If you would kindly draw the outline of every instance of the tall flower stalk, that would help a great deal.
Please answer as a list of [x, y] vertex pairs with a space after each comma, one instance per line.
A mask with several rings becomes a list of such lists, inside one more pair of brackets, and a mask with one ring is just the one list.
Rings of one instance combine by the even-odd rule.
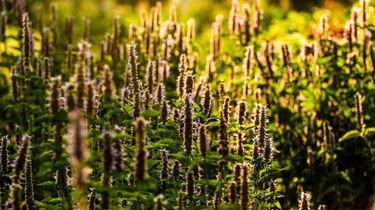
[[147, 145], [146, 138], [146, 126], [147, 122], [141, 117], [136, 120], [134, 126], [135, 128], [136, 150], [134, 162], [134, 175], [136, 182], [140, 182], [145, 181], [148, 175], [147, 170], [147, 166], [146, 162], [147, 160], [147, 156], [146, 143]]
[[183, 123], [184, 127], [183, 128], [183, 135], [185, 151], [188, 156], [189, 156], [192, 154], [193, 148], [193, 103], [191, 99], [191, 95], [187, 95], [185, 98], [184, 116]]
[[70, 135], [69, 139], [68, 152], [70, 157], [69, 159], [72, 170], [73, 177], [73, 181], [72, 185], [75, 187], [78, 192], [78, 202], [77, 206], [82, 209], [87, 209], [87, 204], [86, 191], [85, 186], [91, 170], [87, 165], [87, 163], [89, 156], [89, 152], [87, 146], [87, 121], [78, 110], [75, 110], [70, 113], [70, 120], [71, 124], [69, 129]]

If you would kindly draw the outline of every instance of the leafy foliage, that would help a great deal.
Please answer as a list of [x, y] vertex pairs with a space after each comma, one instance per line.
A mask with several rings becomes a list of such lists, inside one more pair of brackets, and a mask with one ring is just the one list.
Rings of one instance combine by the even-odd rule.
[[[248, 5], [233, 1], [229, 12], [215, 18], [209, 26], [207, 14], [185, 21], [185, 16], [179, 16], [173, 6], [166, 10], [159, 1], [147, 12], [141, 12], [140, 23], [136, 14], [128, 10], [126, 18], [106, 14], [101, 6], [97, 12], [102, 19], [94, 18], [81, 21], [65, 15], [63, 3], [61, 11], [55, 4], [43, 16], [36, 12], [38, 0], [34, 6], [23, 0], [9, 1], [0, 0], [1, 17], [0, 100], [0, 164], [0, 209], [248, 209], [278, 209], [294, 207], [301, 209], [366, 209], [374, 206], [375, 163], [374, 128], [375, 58], [373, 42], [375, 2], [362, 0], [351, 10], [345, 26], [332, 24], [324, 14], [309, 36], [299, 31], [313, 19], [307, 14], [291, 12], [285, 17], [263, 15], [262, 6], [257, 0]], [[296, 18], [300, 26], [293, 28], [283, 28]], [[219, 6], [221, 12], [229, 10], [226, 4]], [[84, 13], [78, 2], [73, 9]], [[200, 12], [193, 3], [188, 10]], [[111, 25], [112, 29], [102, 32], [104, 25]], [[278, 31], [289, 34], [288, 38], [283, 37]]]

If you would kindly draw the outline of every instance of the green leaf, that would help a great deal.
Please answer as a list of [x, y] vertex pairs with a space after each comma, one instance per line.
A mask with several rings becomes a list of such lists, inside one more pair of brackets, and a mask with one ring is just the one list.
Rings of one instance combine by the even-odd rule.
[[61, 203], [62, 202], [62, 198], [58, 197], [60, 198], [52, 198], [48, 200], [48, 203], [54, 204], [57, 203]]
[[52, 122], [56, 123], [60, 123], [69, 122], [69, 118], [67, 113], [64, 111], [58, 111], [58, 112], [54, 114], [51, 120]]
[[43, 152], [40, 156], [41, 159], [44, 159], [51, 158], [52, 154], [53, 151], [49, 151], [51, 150]]
[[374, 135], [375, 133], [375, 127], [371, 127], [366, 129], [366, 133], [369, 135], [370, 133], [370, 135]]
[[177, 100], [175, 103], [175, 105], [177, 108], [181, 108], [183, 106], [184, 102], [181, 100]]
[[280, 203], [279, 202], [275, 202], [274, 204], [278, 209], [282, 209]]
[[51, 205], [37, 201], [35, 201], [35, 203], [37, 207], [51, 210], [59, 210], [59, 207], [52, 205]]
[[304, 90], [306, 91], [303, 91], [304, 96], [305, 94], [306, 100], [302, 103], [304, 104], [304, 108], [308, 110], [313, 110], [315, 107], [316, 102], [315, 101], [315, 96], [313, 92], [308, 90]]
[[51, 181], [48, 181], [38, 184], [38, 186], [45, 187], [52, 187], [56, 185], [55, 182]]
[[359, 137], [360, 136], [360, 132], [357, 130], [353, 130], [349, 131], [343, 135], [343, 136], [339, 138], [339, 142], [347, 141], [348, 140]]
[[152, 109], [148, 110], [145, 110], [142, 114], [143, 117], [147, 118], [156, 117], [160, 115], [160, 111]]
[[218, 121], [211, 121], [213, 122], [209, 122], [207, 125], [207, 127], [219, 127], [220, 126], [220, 122]]
[[133, 109], [129, 104], [125, 104], [123, 107], [125, 112], [130, 116], [134, 115], [133, 114]]

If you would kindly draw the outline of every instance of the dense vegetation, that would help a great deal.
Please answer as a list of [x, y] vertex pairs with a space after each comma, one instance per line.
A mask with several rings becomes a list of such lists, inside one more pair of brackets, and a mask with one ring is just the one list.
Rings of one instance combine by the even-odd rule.
[[[159, 1], [148, 11], [139, 12], [140, 20], [131, 12], [109, 19], [114, 14], [100, 13], [94, 20], [69, 17], [53, 4], [49, 11], [39, 11], [25, 0], [0, 0], [0, 53], [0, 209], [255, 209], [375, 209], [375, 115], [375, 85], [374, 18], [375, 2], [363, 0], [348, 9], [347, 21], [330, 25], [329, 17], [323, 14], [315, 25], [309, 16], [297, 13], [282, 17], [273, 18], [272, 13], [264, 13], [258, 1], [243, 4], [234, 0], [230, 8], [222, 8], [228, 12], [207, 22], [207, 16], [190, 18], [179, 17], [175, 7], [163, 7]], [[291, 22], [312, 24], [312, 31], [288, 30]], [[112, 29], [103, 32], [103, 23], [112, 25]], [[273, 24], [280, 24], [280, 35]], [[74, 11], [84, 10], [80, 4]]]

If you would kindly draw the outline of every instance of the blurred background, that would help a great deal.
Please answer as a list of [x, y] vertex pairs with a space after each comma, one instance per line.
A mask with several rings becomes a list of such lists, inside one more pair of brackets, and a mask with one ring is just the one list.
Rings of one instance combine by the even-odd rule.
[[[331, 7], [335, 5], [349, 5], [355, 1], [351, 0], [268, 0], [264, 2], [267, 2], [273, 5], [277, 5], [281, 7], [283, 9], [294, 9], [300, 11], [306, 10], [310, 10], [314, 7]], [[149, 4], [153, 4], [158, 0], [147, 0], [149, 1], [141, 0], [117, 0], [118, 3], [123, 3], [136, 5], [140, 2], [148, 2]], [[211, 0], [214, 2], [218, 3], [229, 2], [228, 0]], [[187, 1], [175, 0], [170, 1], [175, 3], [178, 2], [182, 3]], [[197, 1], [195, 2], [199, 3], [202, 1], [193, 0], [192, 2]], [[168, 2], [164, 0], [163, 2]]]
[[[315, 7], [331, 7], [339, 5], [347, 6], [353, 3], [355, 0], [262, 0], [264, 3], [278, 6], [283, 9], [287, 10], [288, 9], [294, 9], [300, 11], [306, 11], [310, 10]], [[126, 4], [135, 6], [139, 4], [145, 4], [154, 5], [158, 0], [92, 0], [92, 2], [96, 2], [101, 4], [105, 4], [111, 2], [118, 4]], [[42, 2], [46, 4], [53, 2], [70, 2], [75, 4], [79, 4], [87, 2], [84, 0], [33, 0], [33, 2]], [[160, 0], [163, 2], [168, 3], [170, 2], [176, 4], [187, 4], [190, 2], [200, 4], [203, 2], [199, 0]], [[230, 4], [231, 0], [204, 0], [206, 1], [210, 1], [214, 3], [226, 3]], [[242, 1], [245, 2], [247, 1]]]
[[[70, 16], [78, 23], [84, 18], [89, 18], [96, 27], [91, 27], [90, 32], [94, 40], [96, 36], [103, 36], [102, 32], [108, 30], [112, 25], [113, 16], [119, 15], [126, 35], [127, 26], [131, 23], [140, 24], [139, 18], [142, 11], [148, 12], [151, 6], [155, 5], [158, 0], [28, 0], [28, 10], [32, 12], [34, 24], [39, 18], [48, 19], [52, 5], [56, 5], [58, 18], [62, 23], [65, 17]], [[350, 6], [359, 0], [259, 0], [263, 11], [263, 24], [267, 29], [270, 40], [274, 35], [289, 34], [292, 32], [297, 32], [308, 36], [312, 31], [311, 23], [318, 23], [322, 14], [329, 16], [329, 20], [332, 25], [339, 28], [343, 27], [343, 20], [350, 15]], [[178, 17], [177, 18], [179, 22], [185, 22], [191, 17], [197, 19], [196, 23], [197, 33], [203, 33], [206, 25], [213, 21], [217, 15], [228, 16], [232, 0], [160, 0], [163, 4], [163, 18], [167, 18], [170, 5], [176, 6]], [[256, 0], [238, 0], [240, 4], [247, 3], [251, 4]]]

